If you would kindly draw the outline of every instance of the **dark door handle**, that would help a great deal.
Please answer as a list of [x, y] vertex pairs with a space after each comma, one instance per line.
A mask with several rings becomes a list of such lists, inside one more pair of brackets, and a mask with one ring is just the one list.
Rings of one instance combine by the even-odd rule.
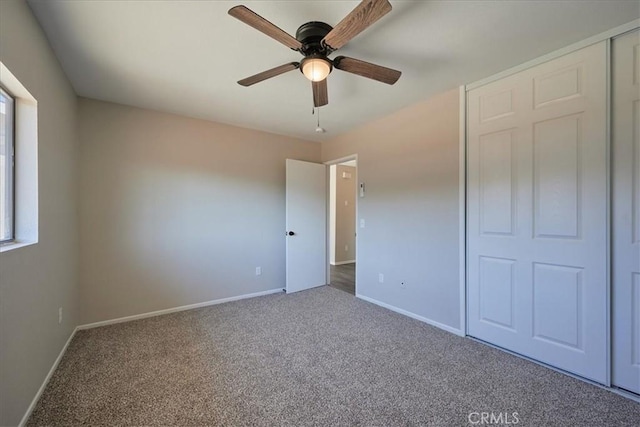
[[296, 235], [295, 234], [295, 232], [291, 231], [290, 231], [286, 233], [290, 236]]

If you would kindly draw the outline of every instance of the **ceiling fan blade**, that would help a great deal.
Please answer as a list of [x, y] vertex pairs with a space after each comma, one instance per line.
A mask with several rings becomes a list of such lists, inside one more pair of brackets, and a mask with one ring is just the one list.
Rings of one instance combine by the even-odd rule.
[[327, 80], [326, 78], [321, 81], [317, 82], [312, 82], [313, 95], [314, 101], [314, 107], [320, 107], [328, 104], [328, 93]]
[[238, 85], [239, 84], [246, 87], [260, 82], [267, 79], [277, 76], [286, 72], [291, 71], [298, 68], [300, 64], [296, 62], [292, 62], [265, 71], [238, 81]]
[[269, 21], [265, 19], [243, 5], [232, 7], [228, 12], [230, 15], [285, 45], [295, 50], [300, 50], [302, 47], [302, 43]]
[[399, 71], [353, 58], [339, 56], [334, 59], [333, 62], [334, 67], [341, 70], [392, 85], [399, 79], [402, 73]]
[[388, 0], [364, 0], [355, 8], [332, 29], [322, 40], [322, 44], [334, 51], [341, 48], [353, 38], [378, 20], [387, 13], [391, 11], [392, 7]]

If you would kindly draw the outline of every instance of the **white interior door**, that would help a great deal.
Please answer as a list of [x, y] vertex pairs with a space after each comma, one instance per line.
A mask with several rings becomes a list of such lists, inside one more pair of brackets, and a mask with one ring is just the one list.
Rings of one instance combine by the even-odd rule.
[[468, 97], [468, 329], [470, 335], [532, 358], [602, 383], [608, 381], [607, 170], [606, 115], [606, 44], [600, 43], [470, 91]]
[[613, 370], [612, 381], [614, 385], [640, 394], [640, 32], [636, 31], [613, 40], [613, 127], [613, 200], [612, 211], [613, 225], [612, 248], [613, 272]]
[[291, 293], [327, 284], [326, 269], [326, 216], [327, 212], [326, 201], [326, 184], [327, 178], [325, 165], [288, 159], [286, 163], [286, 262], [286, 292]]

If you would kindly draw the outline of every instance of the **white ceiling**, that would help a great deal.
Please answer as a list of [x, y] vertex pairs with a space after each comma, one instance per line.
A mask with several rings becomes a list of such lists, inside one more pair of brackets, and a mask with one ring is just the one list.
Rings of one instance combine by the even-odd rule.
[[[321, 108], [321, 126], [328, 131], [324, 134], [315, 133], [316, 117], [312, 115], [312, 95], [310, 82], [298, 71], [293, 71], [247, 88], [237, 85], [236, 80], [291, 61], [299, 61], [300, 55], [228, 15], [227, 10], [241, 1], [190, 1], [28, 0], [77, 93], [81, 96], [211, 120], [311, 140], [321, 141], [461, 84], [469, 83], [638, 18], [640, 7], [637, 0], [567, 1], [391, 1], [393, 8], [391, 12], [332, 56], [345, 55], [401, 70], [403, 74], [397, 84], [391, 86], [336, 70], [329, 77], [329, 105]], [[291, 34], [303, 23], [314, 20], [336, 25], [359, 1], [246, 1], [245, 5]]]

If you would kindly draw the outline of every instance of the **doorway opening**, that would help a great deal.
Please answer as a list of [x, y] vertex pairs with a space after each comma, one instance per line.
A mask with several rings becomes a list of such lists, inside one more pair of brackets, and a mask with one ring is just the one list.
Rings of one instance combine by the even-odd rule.
[[356, 226], [357, 220], [357, 195], [358, 191], [357, 168], [357, 160], [355, 155], [329, 163], [329, 221], [328, 234], [329, 284], [333, 287], [354, 295], [356, 294], [356, 276], [357, 230]]

